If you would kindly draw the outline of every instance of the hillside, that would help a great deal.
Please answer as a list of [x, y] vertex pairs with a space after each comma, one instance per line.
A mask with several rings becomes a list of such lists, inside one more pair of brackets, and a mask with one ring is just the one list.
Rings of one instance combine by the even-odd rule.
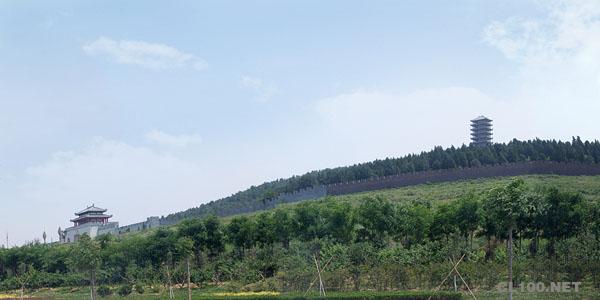
[[[600, 141], [583, 141], [577, 137], [569, 142], [565, 142], [553, 140], [537, 140], [522, 141], [514, 140], [508, 143], [499, 143], [484, 147], [463, 146], [459, 148], [452, 147], [448, 148], [437, 147], [430, 151], [417, 154], [412, 154], [398, 158], [389, 158], [350, 166], [314, 171], [298, 176], [267, 182], [218, 200], [209, 202], [188, 210], [171, 214], [161, 219], [164, 224], [175, 223], [185, 218], [206, 216], [211, 214], [223, 217], [227, 216], [272, 208], [278, 198], [300, 190], [307, 190], [310, 194], [308, 198], [315, 198], [325, 195], [318, 187], [329, 185], [425, 171], [445, 170], [500, 165], [523, 162], [540, 161], [563, 162], [575, 162], [587, 164], [600, 164]], [[305, 200], [301, 197], [292, 198], [282, 202], [293, 202]]]
[[557, 188], [562, 191], [574, 193], [580, 193], [586, 199], [600, 203], [600, 176], [568, 176], [546, 175], [526, 175], [528, 176], [507, 177], [469, 180], [463, 181], [420, 185], [400, 188], [374, 191], [328, 197], [327, 199], [331, 201], [342, 202], [348, 202], [352, 204], [357, 204], [365, 197], [375, 198], [380, 197], [387, 199], [393, 202], [400, 202], [421, 201], [435, 203], [451, 202], [465, 196], [470, 193], [481, 194], [492, 189], [492, 188], [505, 185], [517, 178], [523, 179], [527, 185], [538, 189]]
[[[18, 289], [18, 271], [25, 261], [34, 275], [29, 288], [83, 286], [87, 274], [76, 269], [74, 263], [87, 260], [87, 256], [78, 255], [85, 249], [93, 249], [101, 262], [97, 267], [100, 272], [99, 283], [105, 285], [120, 285], [134, 282], [150, 287], [164, 284], [167, 265], [178, 283], [184, 280], [189, 265], [192, 280], [205, 294], [217, 288], [227, 291], [273, 291], [294, 293], [306, 291], [314, 277], [315, 260], [324, 265], [333, 258], [333, 263], [322, 273], [329, 291], [347, 292], [354, 290], [384, 291], [395, 290], [427, 291], [438, 286], [451, 265], [447, 260], [466, 255], [458, 270], [480, 298], [496, 299], [496, 285], [506, 279], [506, 229], [501, 221], [504, 209], [500, 204], [506, 195], [514, 195], [522, 203], [515, 232], [515, 278], [530, 278], [546, 282], [581, 282], [584, 289], [580, 296], [597, 295], [600, 284], [600, 176], [528, 175], [430, 184], [336, 196], [284, 205], [273, 210], [218, 219], [214, 217], [187, 220], [168, 228], [160, 228], [140, 234], [120, 236], [103, 235], [93, 240], [84, 236], [75, 244], [34, 244], [0, 250], [0, 290]], [[454, 287], [447, 281], [441, 290], [450, 291]]]
[[[415, 202], [430, 203], [434, 206], [455, 201], [470, 194], [480, 195], [496, 187], [504, 186], [516, 179], [522, 179], [528, 186], [542, 190], [554, 187], [566, 192], [580, 194], [587, 200], [591, 202], [600, 203], [600, 176], [570, 176], [548, 175], [527, 175], [525, 176], [516, 176], [480, 179], [464, 180], [453, 182], [426, 184], [390, 189], [363, 192], [345, 195], [328, 196], [306, 201], [319, 205], [327, 202], [339, 204], [348, 203], [354, 207], [358, 205], [366, 198], [381, 198], [386, 199], [393, 203], [406, 203]], [[231, 219], [241, 216], [251, 216], [262, 213], [262, 210], [250, 213], [231, 215], [222, 219], [226, 225]], [[282, 204], [277, 208], [286, 209], [291, 209], [301, 203]]]

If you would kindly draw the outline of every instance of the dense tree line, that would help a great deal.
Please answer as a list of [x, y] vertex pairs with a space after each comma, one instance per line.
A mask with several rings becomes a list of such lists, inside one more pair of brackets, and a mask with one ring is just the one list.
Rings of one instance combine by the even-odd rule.
[[261, 210], [269, 207], [268, 202], [274, 200], [278, 195], [312, 187], [320, 185], [325, 185], [422, 171], [472, 167], [528, 161], [540, 161], [600, 163], [600, 141], [583, 141], [578, 137], [569, 142], [550, 140], [538, 140], [522, 141], [514, 140], [508, 143], [499, 143], [484, 147], [462, 146], [458, 148], [452, 147], [445, 149], [436, 146], [432, 151], [412, 154], [399, 158], [389, 158], [350, 166], [314, 171], [302, 175], [261, 184], [222, 199], [210, 202], [182, 212], [175, 213], [163, 218], [163, 222], [174, 222], [191, 217], [200, 217], [209, 215], [226, 216], [253, 211]]
[[93, 240], [86, 237], [71, 245], [33, 243], [25, 246], [0, 250], [0, 288], [9, 289], [86, 285], [91, 283], [166, 286], [184, 284], [189, 280], [198, 286], [223, 283], [232, 289], [265, 290], [304, 290], [315, 275], [315, 260], [327, 266], [324, 275], [328, 288], [337, 290], [431, 288], [437, 285], [449, 269], [448, 259], [468, 254], [461, 268], [463, 275], [470, 284], [482, 288], [491, 288], [505, 277], [507, 257], [512, 257], [505, 246], [508, 238], [515, 236], [514, 282], [522, 280], [586, 281], [600, 288], [600, 204], [583, 198], [580, 194], [525, 186], [522, 181], [517, 180], [505, 186], [500, 186], [481, 194], [469, 193], [454, 202], [439, 202], [416, 201], [395, 203], [383, 198], [365, 198], [355, 205], [330, 199], [306, 202], [249, 216], [238, 216], [224, 222], [213, 216], [185, 220], [177, 225], [147, 233], [118, 237], [103, 235]]

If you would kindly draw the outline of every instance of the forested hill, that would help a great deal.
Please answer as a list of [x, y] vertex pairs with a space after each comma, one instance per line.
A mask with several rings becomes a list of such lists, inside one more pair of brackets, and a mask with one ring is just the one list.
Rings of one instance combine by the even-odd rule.
[[173, 223], [186, 218], [195, 217], [200, 217], [212, 214], [219, 216], [225, 216], [262, 209], [270, 201], [274, 199], [279, 195], [317, 186], [324, 185], [423, 171], [475, 167], [485, 165], [494, 165], [527, 161], [545, 161], [593, 163], [600, 163], [600, 144], [598, 140], [592, 142], [588, 141], [583, 142], [580, 138], [573, 138], [572, 142], [565, 142], [553, 140], [538, 140], [522, 141], [514, 140], [508, 143], [499, 143], [484, 147], [463, 146], [459, 148], [452, 147], [448, 148], [436, 147], [432, 151], [413, 154], [398, 158], [389, 158], [343, 167], [313, 171], [306, 174], [264, 183], [258, 186], [254, 186], [225, 198], [210, 202], [188, 210], [168, 215], [161, 220], [165, 223]]

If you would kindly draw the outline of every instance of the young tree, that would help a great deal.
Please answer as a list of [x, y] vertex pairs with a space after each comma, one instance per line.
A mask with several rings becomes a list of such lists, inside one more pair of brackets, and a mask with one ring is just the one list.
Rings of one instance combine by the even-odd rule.
[[362, 242], [357, 242], [359, 243], [354, 243], [349, 246], [347, 251], [348, 259], [350, 263], [350, 272], [352, 276], [352, 280], [354, 287], [356, 291], [360, 290], [361, 276], [364, 270], [368, 268], [368, 264], [373, 261], [375, 251], [372, 246], [368, 243]]
[[482, 219], [482, 215], [481, 210], [480, 203], [474, 194], [470, 194], [458, 200], [456, 207], [456, 219], [458, 228], [461, 234], [464, 236], [466, 241], [470, 239], [470, 246], [472, 247], [473, 234], [477, 229]]
[[323, 225], [321, 221], [321, 210], [313, 203], [307, 202], [309, 203], [302, 203], [294, 207], [293, 222], [294, 220], [294, 231], [298, 237], [304, 241], [309, 241], [323, 236]]
[[176, 247], [178, 237], [176, 232], [168, 228], [159, 228], [151, 234], [149, 238], [144, 241], [144, 248], [139, 261], [149, 261], [155, 266], [159, 266], [164, 263], [167, 258], [169, 253], [175, 255], [178, 253]]
[[255, 219], [255, 223], [254, 236], [253, 236], [255, 243], [262, 247], [272, 246], [275, 241], [275, 229], [273, 219], [273, 214], [270, 212], [265, 212], [258, 215]]
[[202, 266], [202, 254], [206, 247], [207, 234], [206, 229], [202, 220], [198, 219], [189, 219], [185, 220], [178, 224], [178, 233], [180, 237], [185, 237], [190, 238], [193, 242], [193, 249], [194, 255], [196, 259], [196, 265], [200, 267]]
[[126, 280], [128, 285], [134, 286], [140, 278], [143, 278], [141, 274], [140, 275], [141, 271], [140, 268], [135, 263], [131, 262], [126, 268], [125, 270], [125, 274], [124, 279]]
[[275, 240], [281, 243], [285, 249], [289, 248], [289, 244], [292, 237], [293, 225], [293, 220], [289, 214], [288, 210], [280, 209], [276, 209], [273, 215], [274, 232]]
[[173, 272], [172, 268], [173, 264], [173, 254], [169, 251], [166, 256], [165, 260], [161, 266], [162, 269], [164, 269], [164, 273], [166, 276], [169, 292], [169, 299], [173, 299], [174, 297], [172, 279], [173, 281]]
[[226, 236], [228, 240], [234, 247], [240, 257], [242, 257], [246, 249], [251, 248], [254, 244], [254, 233], [255, 225], [253, 221], [245, 215], [240, 217], [236, 217], [232, 219], [225, 229]]
[[24, 293], [25, 289], [35, 275], [36, 270], [30, 265], [21, 262], [18, 266], [16, 271], [13, 275], [15, 279], [18, 283], [20, 288], [20, 299], [23, 300], [24, 298]]
[[438, 206], [434, 213], [430, 229], [430, 236], [434, 239], [438, 239], [442, 237], [447, 241], [448, 241], [450, 235], [456, 232], [457, 228], [456, 215], [456, 208], [454, 205], [443, 203]]
[[91, 299], [96, 300], [96, 277], [97, 271], [100, 265], [100, 247], [98, 243], [90, 238], [87, 234], [80, 235], [80, 237], [76, 245], [71, 249], [70, 262], [71, 265], [74, 269], [89, 275], [91, 292]]
[[327, 203], [323, 209], [324, 230], [324, 234], [328, 236], [335, 241], [343, 244], [349, 243], [352, 239], [352, 235], [355, 223], [352, 214], [352, 209], [350, 205], [346, 203], [343, 204], [332, 202]]
[[429, 207], [420, 203], [413, 203], [409, 204], [401, 205], [397, 208], [395, 220], [396, 219], [395, 235], [397, 240], [403, 243], [406, 247], [410, 247], [414, 244], [418, 244], [422, 242], [427, 238], [433, 217], [433, 216]]
[[506, 231], [508, 238], [507, 242], [508, 262], [508, 299], [512, 300], [513, 274], [512, 275], [513, 259], [513, 232], [517, 226], [518, 219], [523, 215], [526, 204], [525, 189], [525, 182], [521, 179], [517, 179], [503, 187], [495, 188], [489, 192], [487, 202], [488, 200], [491, 208], [492, 208], [490, 212], [495, 220], [499, 223], [500, 227]]
[[395, 225], [395, 208], [389, 201], [379, 197], [375, 198], [364, 198], [362, 202], [356, 211], [356, 219], [358, 224], [362, 226], [362, 230], [360, 230], [358, 238], [362, 240], [369, 241], [380, 247], [384, 246], [387, 241], [388, 235], [393, 232]]
[[542, 194], [538, 192], [534, 192], [525, 194], [525, 204], [522, 217], [521, 215], [517, 221], [517, 227], [519, 238], [523, 237], [531, 239], [529, 250], [532, 255], [536, 255], [538, 251], [539, 239], [545, 229], [545, 220], [549, 207], [548, 203]]
[[224, 241], [223, 236], [222, 227], [218, 218], [213, 215], [209, 215], [204, 221], [204, 226], [206, 230], [206, 246], [208, 251], [208, 255], [210, 259], [212, 259], [224, 251]]
[[191, 238], [187, 237], [183, 237], [178, 240], [177, 244], [177, 248], [179, 255], [185, 259], [186, 267], [186, 275], [187, 284], [188, 300], [192, 300], [191, 283], [191, 278], [190, 261], [193, 254], [194, 242]]
[[564, 238], [575, 235], [582, 226], [583, 216], [581, 205], [583, 199], [581, 195], [572, 193], [562, 192], [555, 188], [551, 188], [546, 195], [547, 202], [549, 206], [545, 216], [544, 229], [543, 233], [544, 237], [548, 238], [550, 242], [548, 246], [548, 254], [554, 254], [555, 250], [555, 240]]

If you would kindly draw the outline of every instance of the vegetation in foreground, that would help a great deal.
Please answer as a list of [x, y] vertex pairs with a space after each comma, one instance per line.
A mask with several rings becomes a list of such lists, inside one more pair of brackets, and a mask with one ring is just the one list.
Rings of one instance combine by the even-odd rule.
[[[89, 298], [89, 289], [85, 288], [70, 288], [68, 289], [41, 289], [28, 293], [27, 297], [35, 299], [62, 299], [66, 300], [85, 299]], [[540, 293], [527, 293], [515, 291], [514, 300], [545, 300], [549, 298], [559, 300], [595, 300], [600, 299], [599, 293], [588, 292], [556, 294]], [[168, 294], [163, 291], [155, 293], [151, 292], [143, 294], [133, 293], [125, 297], [114, 294], [101, 299], [169, 299]], [[200, 300], [216, 299], [227, 300], [226, 296], [222, 296], [223, 292], [215, 292], [214, 288], [211, 287], [202, 289], [195, 289], [193, 293], [193, 299]], [[502, 300], [506, 299], [506, 294], [498, 291], [474, 291], [475, 296], [481, 300]], [[257, 299], [272, 299], [273, 295], [269, 296], [269, 294], [263, 295], [259, 293], [227, 293], [231, 299], [238, 299], [243, 300], [254, 299], [265, 296]], [[174, 294], [174, 299], [178, 300], [187, 299], [187, 292], [183, 289], [181, 290], [177, 289]], [[292, 294], [276, 295], [281, 299], [295, 299], [294, 297], [304, 296], [304, 293], [290, 293]], [[13, 299], [18, 298], [18, 291], [13, 293], [0, 293], [0, 299]], [[341, 294], [353, 295], [355, 292], [335, 293], [327, 293], [332, 298]], [[460, 295], [463, 297], [457, 299], [469, 299], [469, 295]], [[310, 293], [310, 296], [315, 297], [319, 294]], [[428, 295], [427, 291], [419, 294], [422, 295]], [[381, 293], [379, 292], [371, 292], [370, 294]], [[115, 289], [119, 287], [112, 287]], [[435, 293], [439, 295], [442, 293]]]
[[[507, 279], [507, 239], [512, 231], [515, 240], [513, 282], [581, 281], [583, 293], [576, 295], [592, 295], [598, 291], [600, 266], [600, 203], [598, 199], [600, 180], [596, 177], [549, 177], [529, 176], [523, 180], [502, 179], [425, 186], [329, 198], [292, 205], [250, 216], [237, 216], [224, 223], [215, 217], [187, 220], [176, 226], [146, 234], [121, 237], [101, 236], [94, 240], [83, 238], [75, 245], [45, 245], [34, 243], [22, 247], [0, 250], [0, 287], [4, 290], [18, 290], [22, 288], [27, 292], [46, 287], [75, 287], [89, 296], [89, 289], [83, 288], [95, 281], [99, 295], [103, 286], [111, 286], [112, 297], [117, 298], [123, 288], [130, 297], [169, 297], [169, 286], [174, 286], [174, 297], [185, 293], [188, 275], [195, 294], [217, 285], [220, 291], [253, 291], [304, 292], [317, 276], [316, 265], [320, 266], [326, 291], [352, 291], [433, 290], [439, 285], [457, 260], [464, 255], [463, 261], [457, 268], [471, 289], [495, 300], [496, 284]], [[454, 289], [453, 280], [449, 280], [439, 289], [446, 292]], [[466, 291], [459, 278], [457, 289]], [[68, 294], [71, 288], [60, 288]]]
[[[271, 292], [248, 292], [234, 293], [194, 291], [194, 295], [192, 299], [203, 300], [215, 299], [216, 300], [233, 300], [237, 299], [246, 300], [269, 300], [273, 299], [302, 300], [330, 299], [353, 300], [422, 300], [431, 298], [433, 300], [454, 300], [463, 299], [462, 294], [453, 292], [420, 292], [416, 291], [400, 292], [333, 292], [329, 293], [325, 296], [320, 296], [314, 293], [289, 293], [283, 294]], [[29, 295], [32, 299], [42, 299], [46, 298], [59, 299], [81, 299], [89, 297], [89, 291], [86, 292], [81, 290], [73, 291], [62, 291], [43, 289]], [[125, 296], [116, 295], [104, 296], [108, 299], [169, 299], [168, 295], [164, 293], [159, 293], [137, 294], [136, 293]], [[175, 291], [173, 299], [187, 299], [187, 293], [184, 291]], [[0, 293], [0, 299], [8, 299], [3, 297]], [[7, 295], [8, 296], [14, 297], [17, 295]]]

